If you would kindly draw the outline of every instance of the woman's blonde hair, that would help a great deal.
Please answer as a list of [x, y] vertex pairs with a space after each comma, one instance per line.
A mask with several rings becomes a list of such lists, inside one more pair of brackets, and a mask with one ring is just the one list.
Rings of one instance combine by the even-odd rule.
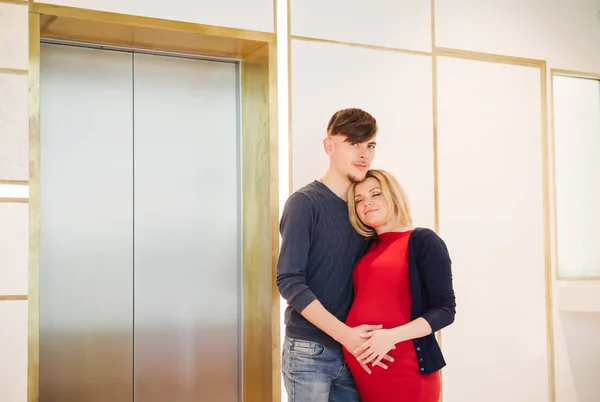
[[[377, 181], [382, 192], [382, 194], [388, 205], [388, 213], [387, 220], [393, 219], [396, 226], [400, 226], [410, 228], [413, 224], [409, 203], [405, 191], [393, 175], [384, 170], [372, 169], [367, 172], [364, 180], [369, 178], [373, 178]], [[358, 183], [353, 183], [348, 192], [348, 210], [351, 223], [355, 230], [361, 235], [367, 238], [375, 237], [376, 233], [374, 229], [364, 224], [357, 215], [355, 200], [355, 188]]]

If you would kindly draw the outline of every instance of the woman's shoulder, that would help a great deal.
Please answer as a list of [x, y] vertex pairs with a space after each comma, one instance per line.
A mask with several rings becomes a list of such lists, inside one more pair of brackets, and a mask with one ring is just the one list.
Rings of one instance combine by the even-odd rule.
[[446, 244], [442, 238], [433, 230], [429, 228], [423, 227], [416, 227], [413, 231], [412, 235], [412, 239], [414, 246], [421, 250], [436, 249], [441, 249], [445, 252], [447, 252], [447, 248]]
[[412, 236], [415, 240], [426, 241], [435, 240], [436, 238], [441, 240], [441, 239], [435, 231], [429, 228], [423, 227], [415, 227], [412, 232]]

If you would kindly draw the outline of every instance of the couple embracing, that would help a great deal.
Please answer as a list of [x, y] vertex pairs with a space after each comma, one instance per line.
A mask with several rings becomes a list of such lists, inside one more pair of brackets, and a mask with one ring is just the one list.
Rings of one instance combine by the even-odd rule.
[[455, 302], [449, 253], [443, 240], [432, 230], [414, 227], [407, 197], [398, 181], [386, 171], [369, 169], [376, 153], [377, 121], [368, 113], [360, 109], [344, 109], [335, 113], [328, 123], [324, 148], [330, 159], [330, 166], [325, 175], [293, 193], [286, 202], [280, 224], [282, 238], [276, 283], [280, 293], [288, 304], [285, 314], [285, 329], [281, 365], [289, 402], [438, 402], [441, 388], [439, 371], [446, 363], [433, 333], [454, 322]]

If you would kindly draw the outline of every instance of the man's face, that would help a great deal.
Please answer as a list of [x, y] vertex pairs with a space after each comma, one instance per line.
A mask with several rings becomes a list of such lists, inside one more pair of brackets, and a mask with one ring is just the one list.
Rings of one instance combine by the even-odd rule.
[[351, 143], [346, 136], [340, 135], [335, 135], [325, 139], [325, 148], [332, 161], [332, 165], [339, 174], [346, 177], [352, 182], [358, 182], [364, 180], [366, 174], [370, 167], [375, 156], [376, 140], [375, 136], [367, 141], [360, 143]]

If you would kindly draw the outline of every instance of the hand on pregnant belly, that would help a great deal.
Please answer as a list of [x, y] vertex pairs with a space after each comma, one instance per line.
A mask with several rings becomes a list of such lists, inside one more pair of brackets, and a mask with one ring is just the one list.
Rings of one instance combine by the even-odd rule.
[[397, 335], [393, 329], [379, 329], [377, 330], [368, 332], [360, 335], [362, 336], [360, 337], [367, 340], [363, 342], [353, 350], [349, 350], [357, 357], [358, 361], [365, 365], [371, 362], [373, 366], [378, 365], [387, 354], [391, 350], [395, 349], [395, 345], [399, 340]]
[[[362, 345], [366, 343], [364, 336], [374, 333], [382, 329], [382, 325], [368, 325], [364, 324], [355, 327], [351, 327], [344, 338], [341, 343], [348, 352], [353, 354], [356, 358], [358, 355], [354, 352]], [[380, 360], [384, 359], [393, 362], [394, 360], [392, 357], [384, 353], [379, 359], [377, 363], [373, 363], [373, 366], [377, 365], [387, 370], [388, 366]], [[365, 364], [361, 363], [364, 370], [370, 373], [370, 369]]]

